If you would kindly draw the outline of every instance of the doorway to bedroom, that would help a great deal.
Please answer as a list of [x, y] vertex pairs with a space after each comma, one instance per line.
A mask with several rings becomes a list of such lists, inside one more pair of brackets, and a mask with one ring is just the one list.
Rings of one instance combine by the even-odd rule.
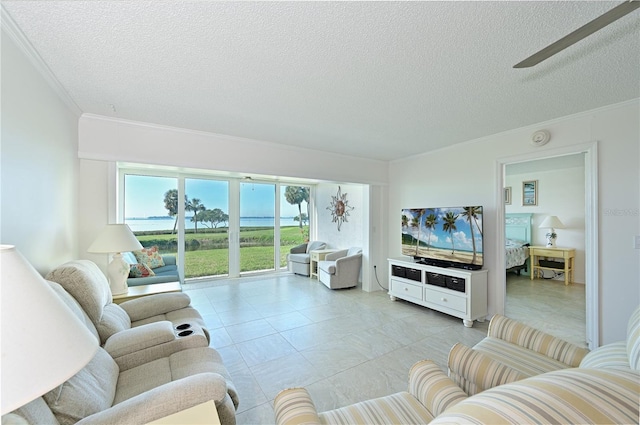
[[[505, 264], [508, 270], [505, 277], [505, 295], [504, 310], [506, 315], [581, 346], [593, 346], [589, 341], [598, 342], [590, 336], [588, 307], [590, 298], [589, 285], [597, 285], [587, 264], [592, 252], [587, 243], [588, 235], [593, 229], [589, 207], [592, 185], [589, 174], [590, 159], [587, 152], [571, 152], [556, 156], [503, 163], [503, 180], [505, 191], [503, 206], [505, 225], [505, 246], [523, 242], [532, 246], [547, 247], [547, 233], [552, 232], [543, 221], [549, 217], [556, 217], [560, 223], [554, 230], [557, 236], [556, 245], [558, 249], [575, 250], [571, 283], [566, 286], [562, 263], [563, 259], [542, 257], [547, 268], [537, 268], [532, 280], [531, 258], [526, 259], [526, 269], [516, 267], [512, 269], [509, 258], [505, 254]], [[510, 219], [522, 217], [530, 220], [527, 239], [523, 241], [511, 241]], [[535, 193], [528, 191], [533, 185]]]

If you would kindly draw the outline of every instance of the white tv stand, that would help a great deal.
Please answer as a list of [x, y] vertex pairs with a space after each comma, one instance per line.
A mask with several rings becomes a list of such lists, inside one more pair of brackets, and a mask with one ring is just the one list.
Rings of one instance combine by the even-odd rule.
[[474, 319], [483, 322], [487, 314], [487, 284], [488, 270], [482, 270], [475, 271], [453, 268], [445, 268], [420, 264], [407, 257], [389, 259], [389, 294], [392, 301], [398, 298], [463, 319], [464, 326], [472, 328]]

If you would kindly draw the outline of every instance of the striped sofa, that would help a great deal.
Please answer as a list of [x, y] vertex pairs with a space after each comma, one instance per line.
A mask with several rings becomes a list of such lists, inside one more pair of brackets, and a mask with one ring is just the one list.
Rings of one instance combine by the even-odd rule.
[[490, 322], [487, 336], [471, 349], [459, 344], [454, 345], [449, 354], [448, 361], [449, 377], [470, 396], [505, 382], [490, 372], [499, 365], [508, 365], [512, 371], [505, 379], [511, 381], [538, 375], [544, 373], [578, 366], [589, 350], [573, 344], [501, 315], [494, 315]]
[[[514, 363], [519, 366], [517, 359], [503, 363], [491, 357], [485, 352], [456, 344], [450, 355], [450, 363], [454, 363], [459, 371], [465, 368], [464, 378], [474, 395], [469, 395], [430, 360], [419, 361], [410, 369], [408, 391], [366, 401], [318, 414], [306, 388], [294, 388], [281, 391], [274, 400], [275, 419], [278, 425], [314, 424], [432, 424], [470, 423], [483, 424], [529, 423], [597, 424], [604, 423], [640, 423], [640, 306], [629, 320], [627, 341], [608, 345], [588, 353], [582, 349], [577, 349], [522, 325], [497, 316], [488, 337], [511, 335], [508, 343], [551, 358], [554, 370], [527, 376], [528, 371], [539, 367], [535, 361], [521, 368], [513, 368]], [[554, 362], [566, 365], [562, 367]]]

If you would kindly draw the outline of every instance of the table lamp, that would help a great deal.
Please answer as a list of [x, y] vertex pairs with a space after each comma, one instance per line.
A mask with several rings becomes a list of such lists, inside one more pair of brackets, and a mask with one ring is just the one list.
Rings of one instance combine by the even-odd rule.
[[114, 254], [112, 260], [109, 264], [107, 270], [112, 295], [117, 295], [127, 293], [128, 291], [127, 279], [129, 275], [130, 265], [122, 257], [122, 252], [141, 250], [142, 246], [130, 229], [128, 225], [124, 224], [108, 224], [101, 232], [90, 246], [87, 252], [94, 253], [103, 253]]
[[1, 349], [2, 368], [1, 383], [1, 415], [11, 412], [53, 389], [73, 376], [93, 358], [98, 348], [98, 340], [64, 303], [44, 279], [12, 245], [0, 245], [1, 327], [2, 344]]
[[564, 227], [563, 223], [559, 220], [557, 216], [547, 216], [540, 225], [539, 228], [548, 228], [549, 232], [545, 235], [547, 239], [547, 243], [546, 247], [555, 248], [556, 246], [556, 241], [557, 235], [554, 229], [563, 229]]

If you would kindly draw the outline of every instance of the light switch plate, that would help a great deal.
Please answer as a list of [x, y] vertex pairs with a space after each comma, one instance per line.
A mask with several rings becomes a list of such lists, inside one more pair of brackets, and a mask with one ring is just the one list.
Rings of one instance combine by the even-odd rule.
[[635, 236], [635, 240], [634, 247], [636, 249], [640, 249], [640, 234], [639, 236]]

